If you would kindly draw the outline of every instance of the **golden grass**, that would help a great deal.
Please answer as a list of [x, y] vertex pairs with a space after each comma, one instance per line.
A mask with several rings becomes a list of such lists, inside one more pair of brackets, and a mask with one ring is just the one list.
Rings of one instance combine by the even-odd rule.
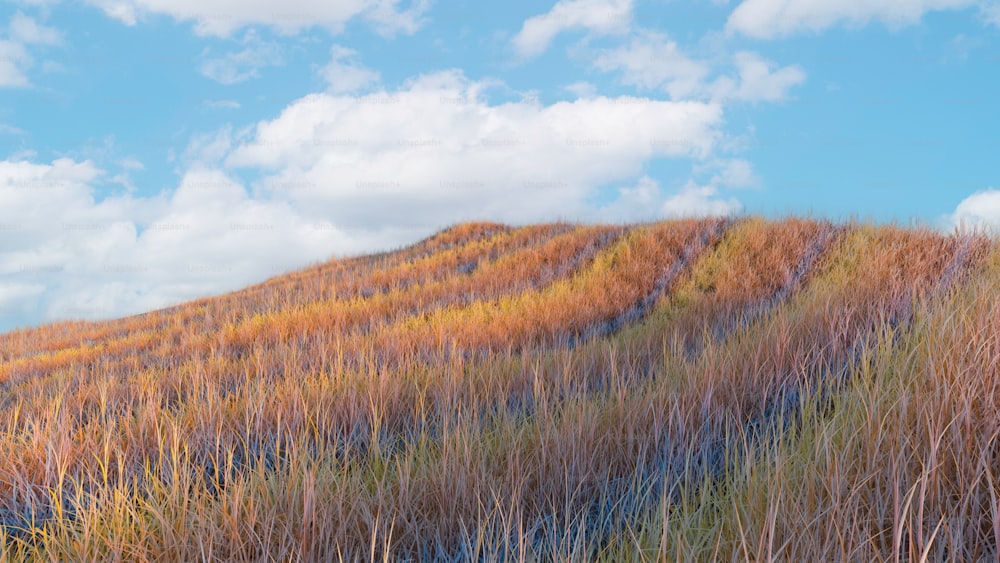
[[841, 226], [794, 218], [781, 221], [741, 220], [722, 231], [720, 221], [678, 221], [620, 229], [557, 225], [512, 229], [490, 223], [450, 229], [415, 246], [377, 257], [337, 260], [222, 297], [108, 323], [65, 323], [0, 336], [0, 525], [5, 559], [84, 560], [787, 560], [995, 560], [1000, 533], [998, 369], [1000, 364], [1000, 253], [981, 237], [944, 236], [929, 230], [852, 224]]
[[[474, 260], [484, 251], [496, 250], [483, 242], [511, 242], [503, 236], [510, 231], [509, 227], [492, 223], [469, 223], [455, 226], [408, 247], [379, 255], [336, 260], [276, 278], [221, 297], [201, 299], [172, 308], [118, 320], [101, 322], [72, 321], [52, 324], [33, 329], [19, 330], [0, 335], [0, 359], [10, 359], [34, 352], [51, 352], [97, 342], [120, 335], [146, 329], [160, 329], [164, 323], [186, 324], [195, 319], [199, 321], [211, 320], [213, 313], [224, 317], [241, 316], [272, 302], [286, 302], [290, 299], [316, 300], [329, 297], [328, 291], [333, 290], [335, 295], [351, 295], [359, 292], [370, 276], [389, 274], [397, 283], [406, 281], [405, 272], [448, 274], [446, 270], [432, 268], [436, 261], [453, 265], [458, 259]], [[521, 236], [542, 236], [564, 230], [565, 225], [541, 225], [521, 230]], [[456, 248], [465, 254], [460, 256]]]
[[[316, 324], [316, 317], [340, 319], [349, 325], [372, 317], [378, 310], [383, 316], [407, 306], [399, 296], [430, 300], [426, 286], [417, 291], [405, 291], [405, 285], [430, 284], [448, 276], [453, 294], [466, 289], [474, 295], [474, 288], [464, 288], [467, 276], [455, 275], [460, 265], [502, 257], [507, 264], [511, 258], [532, 260], [569, 258], [562, 256], [539, 255], [530, 250], [550, 237], [567, 229], [565, 225], [543, 225], [523, 228], [511, 233], [503, 228], [498, 235], [481, 239], [472, 238], [466, 245], [446, 248], [434, 254], [417, 256], [408, 261], [388, 260], [378, 267], [359, 271], [344, 267], [344, 275], [331, 280], [321, 276], [330, 285], [316, 291], [305, 292], [300, 284], [267, 284], [281, 287], [282, 292], [272, 291], [271, 302], [280, 301], [281, 307], [261, 314], [261, 300], [250, 290], [217, 299], [218, 303], [179, 308], [171, 315], [156, 314], [130, 318], [121, 326], [110, 326], [106, 322], [89, 327], [84, 324], [74, 337], [51, 342], [41, 347], [45, 351], [32, 355], [24, 353], [0, 366], [0, 381], [19, 373], [41, 373], [86, 363], [103, 356], [129, 360], [129, 355], [147, 354], [157, 342], [164, 351], [158, 357], [185, 356], [210, 349], [217, 340], [214, 335], [221, 332], [227, 337], [225, 343], [240, 343], [263, 339], [262, 329], [296, 336]], [[517, 269], [509, 268], [498, 280], [520, 275], [513, 283], [531, 277], [520, 264]], [[595, 236], [592, 229], [572, 241], [579, 243], [588, 235]], [[328, 287], [347, 298], [330, 297]], [[313, 300], [304, 306], [296, 305], [307, 298]], [[238, 318], [227, 325], [222, 322], [228, 318]], [[476, 272], [476, 279], [483, 278], [482, 272]], [[455, 228], [458, 232], [465, 233], [467, 229]], [[330, 329], [329, 323], [318, 328]]]
[[446, 351], [453, 348], [484, 350], [519, 348], [542, 339], [549, 339], [581, 333], [595, 323], [610, 321], [654, 292], [659, 279], [670, 273], [671, 267], [680, 261], [686, 249], [720, 225], [717, 221], [689, 221], [643, 227], [631, 232], [618, 244], [599, 256], [586, 270], [543, 289], [506, 296], [499, 299], [476, 301], [466, 306], [438, 311], [388, 327], [374, 337], [375, 349], [381, 353], [406, 357], [428, 351]]

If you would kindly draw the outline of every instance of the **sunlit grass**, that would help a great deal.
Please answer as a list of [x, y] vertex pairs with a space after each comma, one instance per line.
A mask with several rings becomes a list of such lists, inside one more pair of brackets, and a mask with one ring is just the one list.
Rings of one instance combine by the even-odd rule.
[[659, 560], [994, 560], [1000, 538], [1000, 398], [1000, 255], [982, 236], [945, 236], [927, 229], [750, 218], [732, 223], [689, 220], [621, 228], [556, 225], [514, 228], [484, 223], [457, 227], [393, 254], [335, 260], [228, 295], [118, 322], [66, 323], [0, 336], [0, 526], [7, 560]]

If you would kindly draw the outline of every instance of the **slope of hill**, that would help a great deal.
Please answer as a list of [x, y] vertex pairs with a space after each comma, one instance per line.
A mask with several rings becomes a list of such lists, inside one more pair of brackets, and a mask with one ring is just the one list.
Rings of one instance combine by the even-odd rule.
[[4, 559], [101, 560], [526, 560], [996, 559], [1000, 529], [1000, 249], [983, 236], [887, 226], [748, 218], [687, 220], [626, 227], [462, 224], [399, 251], [325, 263], [227, 295], [109, 322], [66, 322], [0, 335], [0, 528]]

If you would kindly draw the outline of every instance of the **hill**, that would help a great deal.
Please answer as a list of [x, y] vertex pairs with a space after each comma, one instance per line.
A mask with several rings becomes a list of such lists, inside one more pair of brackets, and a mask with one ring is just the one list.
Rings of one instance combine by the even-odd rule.
[[996, 559], [1000, 532], [1000, 247], [977, 233], [945, 235], [927, 229], [790, 219], [683, 220], [625, 227], [557, 224], [517, 227], [483, 223], [459, 225], [398, 251], [327, 262], [227, 295], [109, 322], [66, 322], [0, 335], [0, 525], [5, 559], [104, 560], [661, 560]]

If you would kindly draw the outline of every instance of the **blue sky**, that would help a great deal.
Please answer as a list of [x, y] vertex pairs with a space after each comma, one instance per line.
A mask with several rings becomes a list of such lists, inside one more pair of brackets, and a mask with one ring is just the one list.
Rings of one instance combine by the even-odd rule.
[[925, 223], [941, 228], [1000, 223], [1000, 110], [1000, 3], [993, 0], [573, 0], [497, 3], [381, 0], [287, 0], [283, 2], [212, 0], [0, 0], [0, 330], [69, 318], [105, 318], [134, 313], [229, 290], [333, 256], [397, 247], [457, 221], [490, 219], [514, 224], [550, 220], [623, 221], [742, 212]]

